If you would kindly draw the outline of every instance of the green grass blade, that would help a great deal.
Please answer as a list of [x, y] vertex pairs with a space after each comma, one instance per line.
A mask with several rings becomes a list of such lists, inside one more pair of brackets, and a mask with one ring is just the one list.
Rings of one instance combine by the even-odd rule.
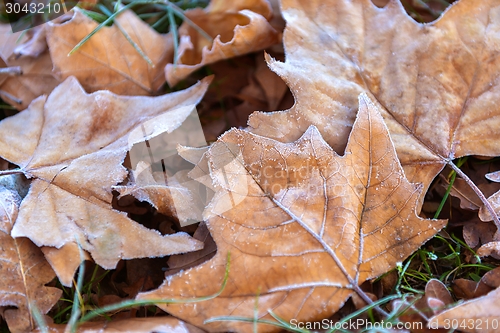
[[172, 33], [174, 48], [174, 57], [173, 62], [175, 67], [177, 65], [178, 51], [179, 46], [178, 33], [173, 11], [171, 8], [168, 8], [168, 16], [170, 27], [170, 32]]
[[133, 307], [148, 306], [159, 304], [178, 304], [195, 303], [204, 301], [212, 299], [218, 297], [222, 293], [226, 286], [228, 280], [230, 265], [230, 252], [228, 252], [227, 259], [227, 263], [224, 277], [223, 282], [219, 291], [212, 295], [202, 297], [186, 299], [177, 299], [155, 300], [129, 300], [103, 307], [102, 308], [93, 310], [86, 314], [80, 319], [79, 324], [90, 320], [97, 316], [105, 314], [105, 313], [124, 309]]

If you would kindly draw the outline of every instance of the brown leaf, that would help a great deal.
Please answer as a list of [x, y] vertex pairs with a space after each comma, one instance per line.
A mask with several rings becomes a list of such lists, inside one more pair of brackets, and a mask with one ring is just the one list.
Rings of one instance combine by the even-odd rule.
[[[438, 333], [446, 333], [446, 330], [430, 330], [425, 328], [427, 322], [430, 317], [442, 311], [447, 306], [453, 303], [453, 299], [446, 287], [442, 282], [436, 279], [430, 279], [425, 286], [425, 293], [419, 300], [411, 296], [407, 298], [400, 300], [399, 299], [392, 302], [393, 312], [402, 312], [398, 319], [404, 322], [409, 322], [414, 323], [410, 332], [415, 333], [433, 332]], [[398, 309], [398, 311], [393, 310]]]
[[[500, 213], [500, 191], [497, 191], [497, 192], [488, 197], [488, 200], [491, 205], [495, 211], [498, 216]], [[482, 205], [479, 211], [479, 216], [482, 221], [490, 221], [493, 219], [492, 216], [489, 212], [485, 207], [486, 206]], [[500, 182], [500, 171], [496, 171], [498, 172], [494, 172], [486, 174], [485, 177], [490, 180], [496, 182]]]
[[[90, 322], [81, 324], [76, 331], [78, 333], [102, 333], [106, 332], [113, 333], [117, 332], [138, 333], [203, 333], [203, 331], [198, 328], [172, 317], [151, 317], [147, 318], [133, 318], [99, 322]], [[49, 333], [66, 333], [67, 326], [65, 325], [52, 324], [47, 327]], [[32, 333], [42, 333], [41, 329], [37, 329]]]
[[[74, 275], [81, 263], [80, 250], [77, 243], [71, 242], [65, 244], [59, 249], [52, 247], [43, 246], [41, 249], [46, 259], [50, 264], [56, 273], [59, 280], [62, 285], [68, 287], [72, 287]], [[83, 250], [84, 254], [84, 260], [91, 260], [91, 259], [87, 252]]]
[[[206, 296], [217, 292], [224, 278], [227, 251], [231, 252], [231, 263], [227, 285], [221, 295], [214, 299], [194, 304], [170, 304], [161, 308], [200, 327], [209, 318], [228, 314], [253, 318], [257, 293], [258, 297], [258, 317], [269, 319], [268, 308], [285, 320], [312, 321], [328, 317], [339, 309], [364, 281], [375, 278], [394, 267], [444, 226], [445, 221], [422, 219], [416, 215], [415, 207], [422, 187], [408, 182], [403, 173], [385, 125], [375, 105], [369, 101], [366, 95], [361, 95], [359, 114], [343, 157], [337, 155], [322, 138], [316, 127], [311, 127], [295, 142], [285, 144], [241, 130], [233, 129], [221, 137], [206, 154], [216, 194], [204, 213], [210, 231], [218, 247], [215, 257], [202, 265], [169, 277], [158, 290], [138, 295], [138, 299], [178, 298]], [[250, 332], [254, 325], [237, 322], [217, 322], [202, 326], [210, 331], [227, 331]], [[234, 163], [223, 163], [224, 170], [218, 166], [226, 156], [234, 156]], [[272, 331], [274, 327], [264, 326], [258, 331]]]
[[370, 0], [282, 0], [282, 9], [287, 25], [284, 35], [287, 62], [281, 63], [268, 58], [271, 68], [285, 80], [294, 94], [297, 103], [286, 112], [254, 113], [248, 121], [252, 132], [286, 142], [294, 141], [312, 124], [318, 127], [326, 141], [338, 152], [344, 149], [355, 115], [358, 93], [365, 92], [380, 104], [382, 114], [390, 132], [406, 175], [410, 181], [424, 183], [424, 194], [431, 181], [450, 160], [467, 155], [500, 156], [500, 107], [498, 109], [500, 84], [497, 78], [500, 73], [500, 61], [498, 57], [500, 8], [496, 0], [481, 1], [481, 6], [474, 1], [464, 0], [457, 2], [438, 20], [429, 24], [419, 24], [409, 17], [399, 1], [392, 0], [382, 9], [375, 7]]
[[496, 289], [488, 294], [479, 298], [464, 302], [431, 318], [428, 325], [431, 327], [441, 327], [449, 329], [451, 328], [458, 329], [463, 332], [480, 333], [497, 332], [500, 325], [500, 320], [499, 316], [500, 310], [500, 304], [498, 300], [500, 297], [500, 289]]
[[166, 80], [170, 86], [174, 86], [190, 74], [203, 66], [217, 61], [260, 50], [279, 42], [279, 35], [269, 23], [264, 15], [271, 16], [271, 6], [264, 0], [251, 1], [247, 0], [237, 1], [220, 1], [215, 1], [205, 10], [198, 8], [185, 12], [186, 16], [213, 38], [213, 42], [208, 41], [194, 28], [186, 22], [179, 29], [180, 40], [179, 51], [176, 64], [167, 64], [165, 71]]
[[22, 33], [11, 33], [11, 29], [10, 25], [0, 24], [0, 56], [7, 66], [12, 67], [20, 66], [21, 74], [16, 76], [0, 77], [0, 82], [1, 98], [17, 109], [22, 110], [28, 107], [32, 100], [41, 95], [50, 93], [60, 82], [52, 76], [52, 61], [44, 43], [44, 29], [40, 28], [35, 28], [34, 35], [29, 39], [26, 35], [18, 41]]
[[187, 170], [182, 170], [178, 172], [173, 176], [168, 178], [168, 185], [163, 173], [152, 173], [151, 166], [141, 161], [134, 172], [134, 182], [125, 186], [115, 186], [112, 188], [120, 193], [120, 197], [127, 195], [131, 195], [139, 200], [148, 202], [164, 215], [175, 216], [182, 222], [186, 222], [192, 220], [200, 221], [204, 203], [196, 198], [198, 183], [187, 177]]
[[[88, 251], [96, 262], [104, 268], [114, 268], [119, 259], [159, 256], [196, 250], [202, 248], [202, 243], [193, 239], [184, 233], [163, 236], [157, 231], [148, 229], [132, 221], [124, 214], [111, 209], [112, 187], [123, 180], [127, 174], [126, 169], [121, 165], [127, 153], [128, 147], [142, 138], [129, 137], [135, 127], [168, 112], [169, 118], [159, 117], [164, 121], [157, 124], [159, 128], [172, 128], [180, 125], [191, 110], [182, 106], [197, 105], [211, 80], [207, 79], [187, 90], [153, 98], [117, 96], [106, 91], [86, 94], [75, 78], [69, 78], [55, 89], [48, 98], [42, 97], [35, 100], [27, 110], [0, 122], [0, 156], [20, 166], [20, 171], [33, 180], [28, 194], [21, 204], [20, 213], [11, 235], [18, 237], [28, 237], [39, 246], [61, 247], [78, 239], [84, 250]], [[190, 111], [180, 114], [176, 109]]]
[[210, 235], [209, 231], [205, 223], [201, 222], [193, 236], [193, 238], [197, 239], [204, 242], [204, 247], [200, 250], [184, 254], [170, 256], [167, 262], [169, 268], [166, 274], [168, 275], [172, 275], [182, 270], [185, 270], [189, 268], [194, 267], [206, 261], [215, 255], [217, 248], [215, 243], [213, 239]]
[[[47, 23], [47, 40], [54, 67], [54, 72], [61, 81], [72, 75], [78, 78], [84, 88], [89, 92], [105, 89], [118, 94], [129, 95], [147, 95], [156, 92], [165, 81], [163, 70], [164, 66], [172, 59], [172, 40], [170, 35], [160, 35], [130, 11], [125, 11], [116, 18], [112, 27], [104, 27], [85, 43], [80, 49], [70, 56], [67, 55], [79, 42], [97, 27], [98, 23], [83, 14], [78, 8], [74, 8], [74, 15], [70, 21], [59, 24], [52, 22]], [[121, 30], [125, 31], [134, 42], [151, 61], [152, 65], [147, 62], [125, 37]]]
[[468, 246], [472, 248], [476, 248], [476, 247], [492, 241], [494, 240], [494, 235], [497, 229], [493, 223], [487, 223], [481, 222], [477, 217], [469, 221], [466, 221], [463, 228], [463, 237]]
[[[474, 210], [478, 210], [483, 205], [480, 199], [477, 195], [471, 188], [463, 179], [460, 178], [455, 180], [451, 189], [450, 194], [460, 200], [460, 208], [465, 209]], [[443, 187], [446, 188], [449, 186], [449, 183], [444, 176], [440, 178], [444, 181]]]
[[[14, 239], [9, 235], [17, 217], [20, 198], [17, 194], [0, 186], [0, 277], [0, 308], [11, 332], [25, 332], [34, 328], [35, 323], [31, 312], [34, 306], [45, 315], [59, 299], [62, 293], [60, 289], [44, 286], [56, 276], [50, 266], [45, 260], [41, 252], [29, 239], [23, 238]], [[15, 307], [15, 309], [5, 307]]]

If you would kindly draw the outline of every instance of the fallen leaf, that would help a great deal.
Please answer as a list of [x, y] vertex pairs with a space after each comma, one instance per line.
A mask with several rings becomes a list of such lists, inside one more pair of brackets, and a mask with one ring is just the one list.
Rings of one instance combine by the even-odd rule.
[[496, 171], [496, 172], [489, 173], [485, 175], [486, 178], [492, 181], [496, 182], [500, 182], [500, 171]]
[[200, 240], [204, 243], [203, 249], [197, 251], [191, 252], [185, 254], [175, 255], [170, 256], [167, 262], [168, 266], [168, 271], [166, 271], [166, 275], [172, 275], [182, 270], [185, 270], [189, 268], [194, 267], [206, 261], [215, 255], [217, 248], [215, 243], [205, 223], [201, 222], [193, 236], [193, 238]]
[[202, 211], [206, 201], [201, 201], [197, 195], [199, 184], [187, 176], [188, 170], [180, 170], [174, 176], [167, 177], [161, 172], [152, 173], [151, 166], [143, 162], [139, 162], [138, 169], [134, 173], [134, 182], [125, 186], [114, 186], [113, 189], [119, 192], [121, 197], [127, 195], [131, 195], [139, 200], [148, 202], [160, 212], [165, 215], [177, 217], [183, 226], [191, 221], [198, 222], [202, 220]]
[[7, 66], [12, 67], [20, 67], [21, 71], [20, 75], [4, 77], [0, 77], [0, 95], [2, 99], [10, 104], [18, 110], [23, 110], [28, 107], [32, 100], [41, 95], [50, 93], [60, 82], [52, 75], [52, 62], [48, 51], [43, 49], [43, 41], [39, 40], [44, 38], [43, 33], [44, 29], [36, 28], [33, 36], [29, 38], [27, 36], [21, 37], [22, 33], [12, 33], [9, 25], [0, 24], [0, 56]]
[[[212, 259], [202, 265], [169, 277], [158, 290], [138, 295], [138, 299], [188, 298], [212, 295], [218, 291], [224, 278], [227, 252], [232, 254], [227, 284], [219, 297], [199, 303], [157, 305], [173, 315], [212, 332], [227, 331], [252, 332], [253, 324], [229, 321], [214, 322], [204, 325], [204, 320], [228, 314], [253, 318], [256, 298], [258, 294], [258, 318], [272, 319], [267, 311], [271, 310], [285, 320], [312, 321], [327, 318], [339, 309], [354, 292], [360, 293], [359, 284], [376, 277], [396, 266], [445, 225], [445, 221], [422, 219], [416, 215], [416, 204], [423, 186], [407, 182], [398, 160], [386, 127], [375, 105], [369, 101], [367, 95], [361, 95], [359, 112], [344, 157], [338, 156], [322, 138], [317, 129], [312, 126], [294, 143], [282, 143], [241, 130], [234, 129], [226, 133], [206, 153], [211, 177], [216, 190], [214, 197], [204, 212], [208, 227], [217, 245], [217, 253]], [[236, 158], [235, 163], [224, 163], [224, 169], [218, 167], [226, 155]], [[275, 326], [258, 327], [261, 332], [274, 331]]]
[[135, 128], [154, 118], [159, 120], [151, 131], [172, 129], [181, 124], [192, 110], [182, 106], [197, 105], [211, 80], [207, 79], [187, 90], [157, 97], [134, 97], [120, 96], [104, 91], [86, 94], [75, 78], [69, 78], [52, 92], [50, 96], [37, 98], [26, 111], [0, 121], [0, 156], [19, 166], [22, 173], [32, 180], [30, 191], [21, 204], [20, 213], [12, 232], [13, 237], [28, 237], [39, 246], [49, 246], [59, 248], [66, 244], [78, 241], [84, 250], [89, 252], [96, 263], [105, 268], [113, 268], [120, 259], [160, 256], [196, 250], [202, 248], [202, 243], [183, 233], [162, 236], [159, 232], [145, 228], [131, 220], [123, 213], [111, 209], [112, 187], [123, 180], [128, 175], [122, 164], [129, 146], [143, 138], [130, 136]]
[[480, 333], [498, 332], [498, 328], [500, 325], [500, 319], [498, 314], [500, 313], [500, 304], [498, 300], [500, 296], [500, 289], [496, 289], [484, 296], [462, 303], [435, 316], [430, 319], [428, 325], [431, 327], [440, 327], [457, 329], [463, 332]]
[[[76, 333], [102, 333], [106, 332], [113, 333], [117, 332], [140, 333], [204, 333], [201, 329], [198, 328], [172, 317], [150, 317], [146, 318], [134, 318], [96, 322], [89, 322], [81, 324], [76, 331]], [[67, 333], [67, 325], [57, 324], [49, 324], [47, 328], [49, 333]], [[32, 333], [44, 333], [39, 328]]]
[[18, 214], [18, 209], [21, 198], [15, 193], [0, 186], [0, 277], [0, 307], [3, 311], [2, 317], [6, 320], [11, 333], [26, 332], [35, 328], [35, 322], [32, 316], [33, 307], [37, 308], [41, 313], [46, 314], [60, 298], [63, 292], [59, 289], [44, 286], [56, 276], [50, 266], [45, 260], [41, 252], [29, 239], [23, 238], [13, 239], [10, 233]]
[[500, 82], [496, 79], [500, 73], [499, 47], [500, 43], [500, 7], [496, 0], [482, 1], [479, 7], [475, 1], [465, 0], [457, 2], [447, 10], [439, 20], [429, 24], [419, 24], [409, 17], [399, 1], [392, 0], [383, 8], [378, 8], [369, 0], [311, 0], [282, 0], [282, 11], [287, 24], [284, 36], [286, 63], [275, 61], [268, 57], [269, 66], [286, 81], [294, 95], [296, 104], [286, 112], [255, 113], [249, 118], [250, 131], [285, 142], [296, 140], [311, 124], [315, 125], [328, 143], [338, 152], [344, 150], [355, 115], [358, 93], [365, 92], [379, 104], [406, 175], [410, 181], [424, 184], [424, 193], [435, 176], [453, 159], [468, 155], [500, 156], [500, 109], [496, 106], [499, 102]]
[[207, 12], [212, 13], [219, 13], [236, 12], [247, 9], [259, 14], [268, 19], [272, 18], [273, 14], [272, 8], [270, 2], [266, 0], [238, 0], [232, 1], [216, 0], [212, 0], [209, 5], [206, 9]]
[[[483, 205], [480, 199], [477, 195], [466, 182], [466, 181], [460, 178], [455, 180], [451, 189], [450, 194], [460, 200], [460, 208], [465, 209], [474, 210], [478, 210]], [[440, 178], [445, 182], [441, 185], [446, 189], [449, 185], [449, 183], [444, 176]]]
[[465, 279], [458, 279], [453, 281], [452, 288], [456, 297], [460, 298], [471, 299], [480, 297], [485, 295], [494, 289], [500, 287], [500, 269], [498, 267], [494, 269], [485, 273], [481, 278], [479, 282], [474, 281]]
[[[82, 260], [80, 256], [80, 250], [77, 243], [71, 242], [65, 244], [59, 249], [52, 247], [44, 246], [40, 248], [46, 259], [54, 270], [55, 271], [60, 282], [63, 286], [70, 287], [73, 285], [74, 274], [79, 267]], [[83, 251], [84, 260], [91, 260], [91, 259], [87, 252]]]
[[176, 64], [167, 64], [165, 71], [166, 80], [170, 86], [174, 86], [190, 74], [207, 64], [263, 49], [279, 42], [279, 35], [269, 23], [266, 17], [271, 17], [271, 8], [268, 2], [264, 0], [250, 1], [246, 0], [238, 1], [230, 1], [218, 0], [213, 2], [205, 10], [198, 8], [184, 12], [186, 16], [214, 40], [210, 41], [204, 37], [191, 25], [186, 22], [179, 28], [180, 41]]
[[[72, 75], [78, 78], [84, 88], [89, 92], [105, 89], [118, 94], [129, 95], [147, 95], [155, 93], [165, 81], [163, 70], [164, 66], [172, 59], [173, 53], [172, 39], [170, 35], [162, 35], [156, 32], [131, 11], [126, 11], [117, 16], [112, 27], [104, 27], [94, 35], [73, 54], [68, 56], [69, 52], [85, 37], [97, 27], [98, 23], [86, 16], [78, 8], [74, 8], [74, 14], [70, 21], [62, 23], [47, 22], [47, 41], [54, 66], [55, 74], [61, 81]], [[153, 63], [149, 64], [126, 38], [121, 30], [125, 31], [134, 42]]]
[[481, 221], [476, 217], [470, 221], [466, 221], [463, 227], [463, 237], [465, 241], [469, 247], [474, 248], [494, 240], [494, 236], [497, 229], [493, 223], [485, 223]]
[[[497, 215], [499, 215], [500, 213], [500, 191], [497, 191], [497, 192], [493, 194], [488, 197], [488, 202], [490, 203], [494, 210]], [[486, 206], [482, 205], [479, 211], [479, 216], [482, 221], [489, 221], [493, 220], [493, 217], [485, 207]], [[494, 172], [486, 174], [485, 177], [489, 180], [495, 182], [500, 182], [500, 171], [496, 171], [498, 172]]]
[[441, 333], [446, 333], [446, 330], [430, 330], [425, 328], [429, 318], [434, 315], [441, 312], [449, 305], [453, 304], [453, 299], [446, 287], [442, 282], [436, 279], [432, 279], [427, 282], [424, 295], [419, 299], [411, 295], [403, 299], [398, 299], [391, 302], [393, 313], [401, 313], [398, 317], [399, 320], [404, 322], [413, 323], [412, 329], [409, 332], [416, 333], [432, 332]]

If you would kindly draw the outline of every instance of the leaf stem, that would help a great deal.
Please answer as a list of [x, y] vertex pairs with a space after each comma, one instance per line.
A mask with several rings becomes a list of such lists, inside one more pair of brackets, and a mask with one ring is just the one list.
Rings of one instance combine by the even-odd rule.
[[466, 174], [457, 166], [451, 161], [448, 163], [453, 170], [465, 181], [478, 196], [483, 203], [485, 207], [492, 216], [494, 222], [498, 230], [500, 230], [500, 220], [494, 209], [489, 202], [482, 192]]
[[0, 173], [0, 177], [2, 176], [18, 174], [24, 174], [24, 172], [20, 169], [13, 169], [11, 170], [1, 170]]
[[22, 74], [22, 70], [20, 66], [16, 66], [12, 67], [0, 68], [0, 75], [17, 76], [21, 75]]
[[22, 104], [22, 100], [10, 94], [3, 90], [0, 90], [0, 97], [5, 97], [13, 101], [18, 104]]

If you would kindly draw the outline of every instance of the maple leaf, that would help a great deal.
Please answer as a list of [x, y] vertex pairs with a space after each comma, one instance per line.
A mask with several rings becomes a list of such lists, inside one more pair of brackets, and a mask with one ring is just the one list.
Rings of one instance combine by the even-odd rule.
[[[213, 295], [220, 286], [224, 277], [227, 251], [231, 252], [232, 259], [227, 283], [221, 295], [213, 299], [195, 304], [158, 305], [175, 316], [199, 326], [212, 317], [228, 314], [253, 318], [256, 298], [258, 294], [258, 318], [270, 318], [269, 309], [284, 320], [313, 321], [328, 317], [339, 309], [354, 291], [362, 295], [358, 285], [393, 268], [445, 225], [444, 220], [429, 220], [418, 217], [415, 208], [423, 186], [409, 183], [405, 177], [383, 120], [376, 108], [365, 95], [361, 95], [359, 113], [351, 133], [344, 157], [338, 156], [322, 138], [317, 129], [312, 125], [295, 143], [283, 143], [241, 130], [234, 129], [226, 133], [209, 149], [207, 159], [216, 193], [204, 213], [210, 231], [218, 247], [215, 257], [202, 265], [169, 277], [158, 290], [138, 295], [139, 299], [186, 298]], [[254, 325], [238, 322], [226, 321], [208, 324], [203, 327], [210, 331], [227, 331], [250, 332]], [[224, 164], [224, 171], [218, 168], [219, 162], [226, 155], [235, 156], [238, 163]], [[261, 331], [269, 331], [277, 329], [266, 325]]]
[[498, 314], [500, 313], [500, 305], [498, 301], [500, 294], [500, 288], [497, 288], [486, 295], [460, 304], [437, 315], [429, 319], [428, 327], [435, 328], [441, 327], [447, 329], [457, 329], [463, 332], [478, 333], [490, 333], [498, 332], [498, 328], [500, 324], [500, 319]]
[[212, 2], [205, 10], [198, 8], [184, 12], [187, 17], [211, 37], [214, 38], [213, 42], [200, 35], [194, 27], [186, 22], [179, 28], [180, 42], [176, 64], [167, 64], [164, 71], [168, 85], [173, 86], [193, 72], [206, 65], [221, 60], [263, 49], [277, 43], [280, 36], [266, 20], [271, 17], [272, 13], [269, 3], [265, 0], [251, 1], [246, 0], [234, 1], [217, 0]]
[[[61, 247], [66, 244], [75, 242], [75, 236], [83, 248], [90, 253], [95, 261], [104, 268], [114, 268], [119, 259], [159, 256], [196, 250], [202, 248], [202, 243], [193, 239], [184, 233], [162, 236], [157, 231], [148, 229], [127, 218], [126, 214], [111, 210], [112, 187], [123, 180], [128, 173], [122, 164], [130, 144], [142, 140], [128, 137], [136, 127], [160, 115], [164, 115], [161, 119], [171, 121], [171, 126], [179, 126], [202, 97], [210, 81], [206, 79], [187, 90], [157, 97], [131, 97], [115, 95], [106, 91], [86, 94], [75, 78], [70, 77], [59, 86], [49, 96], [36, 99], [27, 110], [0, 122], [0, 156], [20, 167], [20, 171], [32, 180], [30, 191], [21, 204], [20, 213], [12, 232], [13, 237], [28, 237], [39, 246]], [[162, 129], [169, 124], [157, 124]]]
[[310, 124], [316, 125], [325, 139], [337, 152], [344, 149], [355, 114], [358, 93], [365, 92], [378, 103], [395, 145], [398, 156], [410, 181], [424, 184], [424, 194], [430, 183], [446, 164], [454, 167], [451, 160], [468, 155], [500, 156], [500, 108], [498, 108], [500, 87], [499, 28], [500, 7], [496, 0], [482, 1], [480, 5], [475, 1], [467, 0], [459, 1], [449, 8], [440, 19], [430, 24], [419, 24], [407, 15], [400, 1], [392, 0], [383, 8], [378, 8], [369, 0], [282, 0], [282, 11], [287, 24], [284, 36], [286, 62], [282, 63], [268, 58], [269, 66], [286, 81], [294, 95], [296, 102], [292, 108], [284, 112], [266, 113], [254, 113], [248, 121], [252, 132], [286, 142], [296, 140]]
[[[18, 214], [18, 210], [21, 199], [18, 194], [0, 186], [0, 277], [0, 310], [0, 314], [5, 318], [11, 332], [27, 332], [35, 327], [31, 313], [34, 306], [45, 315], [59, 299], [62, 293], [61, 289], [43, 286], [55, 277], [54, 272], [45, 260], [41, 251], [29, 239], [23, 238], [13, 239], [10, 233]], [[16, 310], [9, 307], [16, 307]]]
[[[70, 21], [59, 24], [52, 22], [47, 23], [47, 41], [54, 66], [55, 75], [62, 80], [72, 75], [78, 78], [84, 88], [89, 92], [105, 89], [118, 94], [131, 95], [147, 95], [156, 92], [165, 81], [163, 70], [164, 66], [172, 59], [173, 53], [172, 39], [170, 35], [162, 35], [156, 32], [131, 11], [125, 11], [117, 16], [114, 21], [114, 25], [110, 27], [103, 27], [74, 53], [68, 57], [68, 53], [84, 38], [97, 27], [98, 23], [83, 14], [78, 8], [74, 8], [74, 15]], [[151, 62], [150, 65], [126, 38], [122, 32], [126, 32], [131, 39]]]
[[[87, 322], [80, 325], [76, 331], [76, 333], [103, 333], [107, 332], [114, 333], [118, 332], [141, 333], [204, 333], [201, 329], [198, 328], [172, 317], [149, 317], [147, 318], [134, 318], [120, 319], [111, 321]], [[51, 324], [47, 327], [49, 333], [66, 333], [68, 329], [67, 325], [55, 324]], [[32, 332], [35, 333], [44, 333], [44, 331], [38, 329]]]

